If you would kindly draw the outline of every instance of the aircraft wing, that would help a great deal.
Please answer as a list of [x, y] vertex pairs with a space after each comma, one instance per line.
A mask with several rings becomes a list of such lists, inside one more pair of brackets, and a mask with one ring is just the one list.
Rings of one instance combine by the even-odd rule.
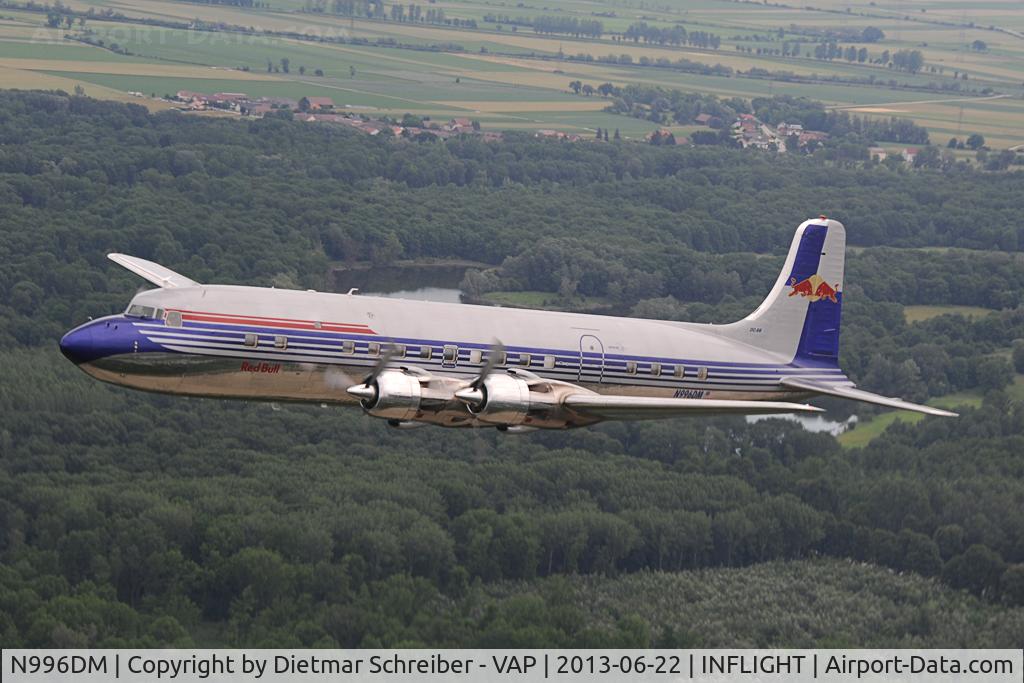
[[200, 284], [159, 264], [140, 258], [118, 253], [110, 253], [108, 258], [123, 267], [162, 288], [198, 287]]
[[584, 416], [616, 420], [632, 420], [720, 414], [743, 414], [815, 413], [824, 411], [819, 408], [804, 404], [784, 402], [645, 397], [581, 393], [568, 395], [562, 402], [565, 407]]
[[799, 378], [785, 378], [780, 382], [785, 386], [799, 390], [834, 396], [899, 409], [913, 411], [936, 416], [957, 417], [956, 413], [928, 406], [912, 403], [896, 398], [887, 397], [858, 389], [852, 386], [842, 386], [828, 385], [810, 380]]

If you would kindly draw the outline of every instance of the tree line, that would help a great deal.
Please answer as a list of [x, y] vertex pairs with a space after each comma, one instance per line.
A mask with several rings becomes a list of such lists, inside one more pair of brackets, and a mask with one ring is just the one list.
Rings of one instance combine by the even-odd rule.
[[[1022, 285], [1018, 260], [1021, 175], [843, 168], [812, 158], [609, 142], [567, 145], [511, 132], [501, 144], [467, 138], [418, 143], [281, 120], [210, 120], [57, 93], [0, 93], [0, 255], [0, 357], [15, 372], [0, 387], [0, 631], [10, 646], [138, 646], [199, 644], [333, 646], [565, 644], [607, 646], [723, 643], [724, 617], [707, 625], [634, 599], [627, 610], [594, 606], [585, 583], [608, 592], [661, 572], [704, 583], [729, 571], [751, 572], [762, 585], [787, 585], [786, 576], [828, 575], [832, 606], [862, 590], [865, 608], [893, 614], [887, 633], [939, 646], [964, 643], [1010, 646], [1024, 638], [1024, 518], [1021, 511], [1024, 410], [1009, 382], [1024, 369]], [[115, 249], [157, 260], [200, 281], [323, 288], [329, 262], [453, 256], [493, 263], [499, 287], [548, 290], [568, 309], [591, 294], [636, 315], [724, 322], [749, 313], [773, 282], [796, 223], [822, 210], [845, 222], [855, 247], [844, 292], [843, 364], [861, 386], [921, 400], [961, 392], [975, 399], [959, 419], [898, 423], [858, 451], [779, 419], [749, 424], [734, 418], [621, 424], [514, 439], [489, 431], [393, 430], [354, 411], [153, 396], [110, 387], [86, 378], [55, 351], [61, 333], [88, 317], [121, 311], [140, 283], [105, 259]], [[944, 316], [908, 325], [901, 306], [912, 303], [962, 303], [1000, 309], [978, 319]], [[757, 615], [726, 612], [767, 645], [829, 642], [827, 632], [759, 631]], [[856, 621], [846, 633], [851, 645], [876, 642], [872, 621]], [[909, 579], [848, 570], [850, 560], [914, 575]], [[870, 417], [875, 409], [834, 402], [832, 414]], [[989, 254], [905, 247], [989, 248]], [[931, 599], [885, 603], [894, 592]], [[999, 624], [957, 630], [955, 623]]]

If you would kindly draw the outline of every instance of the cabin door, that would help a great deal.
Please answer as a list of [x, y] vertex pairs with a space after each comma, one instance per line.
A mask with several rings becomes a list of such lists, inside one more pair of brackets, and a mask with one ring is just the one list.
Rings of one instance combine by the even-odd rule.
[[586, 334], [580, 337], [580, 354], [578, 376], [578, 382], [602, 383], [603, 378], [605, 356], [603, 343], [596, 335]]

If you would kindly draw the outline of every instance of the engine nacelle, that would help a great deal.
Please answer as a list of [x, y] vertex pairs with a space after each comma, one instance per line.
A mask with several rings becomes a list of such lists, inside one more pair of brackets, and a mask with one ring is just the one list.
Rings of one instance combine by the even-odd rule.
[[479, 386], [479, 395], [475, 401], [467, 401], [467, 405], [471, 413], [481, 422], [502, 425], [520, 425], [527, 421], [530, 410], [542, 409], [551, 407], [551, 403], [536, 392], [532, 392], [528, 381], [508, 374], [499, 374], [495, 373], [487, 376]]
[[418, 378], [401, 371], [385, 371], [376, 377], [370, 385], [356, 385], [348, 390], [350, 394], [360, 397], [360, 403], [366, 412], [373, 416], [400, 422], [411, 420], [419, 413], [422, 396], [422, 388]]

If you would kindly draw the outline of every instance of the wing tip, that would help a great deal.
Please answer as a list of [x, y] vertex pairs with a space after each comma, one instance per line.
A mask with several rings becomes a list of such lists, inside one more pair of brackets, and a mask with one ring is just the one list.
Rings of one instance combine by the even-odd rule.
[[939, 408], [934, 408], [926, 405], [927, 410], [919, 411], [926, 414], [931, 415], [943, 417], [960, 417], [959, 413]]

